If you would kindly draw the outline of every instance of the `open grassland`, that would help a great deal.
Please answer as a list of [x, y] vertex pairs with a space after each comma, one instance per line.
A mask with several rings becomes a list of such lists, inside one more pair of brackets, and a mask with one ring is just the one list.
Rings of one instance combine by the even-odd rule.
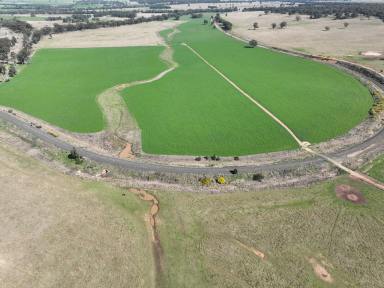
[[[384, 24], [380, 19], [372, 18], [368, 19], [365, 17], [341, 20], [334, 20], [330, 17], [315, 19], [309, 19], [308, 16], [301, 15], [301, 21], [296, 21], [296, 15], [274, 14], [264, 15], [264, 12], [256, 11], [254, 12], [240, 12], [228, 13], [227, 19], [233, 23], [233, 33], [246, 39], [255, 39], [267, 45], [319, 55], [330, 56], [334, 56], [357, 62], [375, 69], [379, 71], [384, 69], [384, 60], [380, 60], [376, 57], [363, 57], [358, 53], [370, 51], [382, 53], [382, 59], [384, 56]], [[284, 29], [272, 29], [270, 24], [274, 23], [278, 24], [285, 20], [289, 26]], [[252, 26], [255, 21], [259, 24], [259, 28], [254, 30]], [[345, 22], [350, 23], [347, 28], [343, 27]], [[325, 26], [331, 27], [329, 31], [324, 30]]]
[[96, 102], [96, 97], [105, 90], [118, 84], [144, 79], [152, 77], [165, 68], [165, 64], [160, 61], [158, 57], [164, 47], [151, 47], [92, 48], [82, 49], [42, 49], [37, 51], [29, 65], [18, 75], [8, 83], [0, 84], [0, 105], [10, 106], [66, 129], [77, 132], [90, 132], [101, 131], [104, 127], [103, 116]]
[[[201, 154], [214, 153], [222, 155], [248, 154], [281, 150], [296, 147], [291, 138], [266, 115], [240, 94], [187, 48], [179, 44], [185, 42], [196, 50], [207, 60], [284, 122], [304, 141], [319, 142], [332, 138], [346, 132], [367, 117], [367, 113], [372, 101], [369, 91], [355, 79], [336, 69], [319, 63], [259, 48], [253, 49], [245, 48], [243, 43], [230, 38], [208, 25], [202, 25], [202, 20], [190, 21], [179, 26], [180, 33], [175, 34], [171, 44], [174, 49], [174, 58], [181, 66], [159, 81], [144, 85], [128, 88], [123, 94], [130, 111], [136, 118], [142, 131], [144, 151], [150, 153], [175, 154]], [[150, 113], [151, 109], [155, 109], [156, 113]]]
[[144, 215], [148, 210], [148, 206], [132, 194], [121, 195], [126, 191], [98, 182], [86, 181], [57, 172], [35, 160], [5, 145], [3, 141], [4, 134], [0, 133], [0, 180], [1, 184], [0, 191], [0, 287], [61, 287], [65, 288], [84, 287], [154, 287], [154, 269], [151, 246]]
[[[351, 287], [381, 287], [384, 280], [383, 270], [384, 242], [384, 194], [380, 191], [345, 177], [315, 185], [308, 188], [271, 190], [228, 194], [206, 194], [161, 192], [156, 193], [161, 205], [159, 220], [159, 229], [165, 257], [166, 271], [164, 287]], [[358, 205], [335, 197], [335, 187], [340, 184], [348, 184], [360, 190], [366, 199], [366, 204]], [[333, 285], [323, 281], [316, 275], [310, 262], [318, 264], [330, 274], [327, 278]]]
[[373, 161], [365, 166], [362, 170], [370, 176], [382, 182], [384, 182], [384, 155], [381, 155]]

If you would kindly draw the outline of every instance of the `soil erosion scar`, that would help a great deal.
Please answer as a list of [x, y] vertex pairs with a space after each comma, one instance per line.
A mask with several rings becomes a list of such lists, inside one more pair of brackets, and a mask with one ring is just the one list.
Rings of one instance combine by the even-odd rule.
[[128, 191], [138, 196], [143, 201], [151, 202], [151, 206], [149, 212], [149, 222], [151, 230], [151, 236], [153, 253], [155, 265], [155, 287], [162, 287], [164, 271], [163, 250], [160, 241], [159, 234], [157, 230], [156, 221], [156, 217], [159, 211], [159, 202], [157, 198], [153, 195], [145, 191], [140, 189], [130, 188]]

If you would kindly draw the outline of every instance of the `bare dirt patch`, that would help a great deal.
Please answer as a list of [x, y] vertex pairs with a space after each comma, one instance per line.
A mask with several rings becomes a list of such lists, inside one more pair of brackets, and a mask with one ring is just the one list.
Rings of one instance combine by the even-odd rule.
[[310, 258], [309, 261], [312, 266], [315, 273], [319, 278], [325, 282], [331, 283], [334, 281], [332, 277], [325, 267], [320, 264], [316, 259], [312, 258]]
[[152, 22], [133, 25], [128, 25], [116, 27], [103, 28], [79, 31], [70, 32], [54, 35], [52, 39], [46, 37], [38, 43], [38, 48], [79, 48], [102, 47], [115, 47], [160, 45], [164, 43], [163, 39], [158, 34], [160, 31], [174, 27], [180, 23], [177, 21], [164, 21], [160, 22]]
[[138, 196], [142, 200], [147, 202], [151, 202], [151, 206], [148, 215], [149, 223], [152, 236], [152, 248], [154, 259], [156, 272], [155, 279], [156, 287], [161, 287], [164, 280], [163, 278], [164, 274], [164, 254], [162, 246], [160, 242], [160, 237], [157, 228], [156, 221], [156, 217], [159, 211], [159, 202], [157, 198], [153, 195], [142, 189], [131, 188], [127, 191]]
[[363, 204], [367, 203], [362, 193], [355, 188], [351, 186], [344, 184], [340, 184], [342, 185], [337, 185], [335, 189], [336, 195], [339, 199], [347, 200], [356, 204]]
[[252, 247], [248, 246], [241, 242], [237, 240], [235, 241], [243, 248], [252, 253], [258, 257], [263, 260], [265, 259], [265, 254], [259, 250], [256, 249]]
[[125, 148], [120, 152], [119, 157], [122, 158], [128, 158], [130, 159], [134, 157], [134, 155], [132, 153], [132, 148], [130, 143], [127, 143]]

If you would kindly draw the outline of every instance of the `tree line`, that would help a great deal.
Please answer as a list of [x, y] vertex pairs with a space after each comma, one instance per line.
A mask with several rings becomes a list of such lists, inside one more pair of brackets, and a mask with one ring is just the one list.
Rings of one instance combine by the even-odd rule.
[[267, 13], [279, 13], [293, 15], [291, 14], [296, 14], [309, 15], [311, 19], [315, 19], [323, 17], [332, 16], [336, 19], [344, 19], [355, 18], [361, 15], [368, 17], [376, 17], [380, 19], [384, 22], [384, 3], [304, 3], [297, 6], [264, 7], [256, 7], [244, 8], [243, 11], [264, 11]]
[[[108, 27], [116, 27], [126, 25], [132, 25], [145, 22], [158, 21], [163, 21], [172, 18], [177, 18], [183, 15], [190, 15], [194, 18], [199, 18], [203, 15], [199, 13], [205, 9], [189, 10], [178, 10], [159, 15], [154, 15], [150, 17], [131, 18], [119, 20], [95, 21], [89, 21], [89, 17], [76, 17], [73, 19], [80, 19], [85, 22], [71, 22], [63, 24], [54, 23], [53, 27], [46, 26], [40, 29], [35, 29], [27, 22], [15, 19], [0, 19], [0, 27], [5, 27], [18, 34], [22, 34], [22, 49], [15, 55], [11, 55], [9, 60], [9, 56], [10, 48], [16, 44], [16, 39], [0, 38], [0, 60], [7, 62], [11, 60], [20, 64], [25, 64], [28, 60], [32, 51], [32, 45], [38, 43], [43, 36], [49, 36], [60, 33]], [[225, 30], [230, 30], [232, 26], [231, 23], [221, 18], [220, 19], [219, 12], [216, 16], [218, 17], [219, 21]], [[11, 77], [15, 75], [16, 71], [15, 67], [12, 64], [8, 72]], [[215, 9], [217, 11], [221, 11], [225, 12], [229, 9], [237, 9], [236, 6], [235, 8]], [[0, 74], [4, 69], [4, 65], [0, 65]]]
[[223, 30], [225, 31], [229, 31], [231, 30], [233, 25], [232, 24], [232, 23], [222, 18], [221, 17], [219, 13], [217, 13], [214, 18], [214, 22], [218, 23]]

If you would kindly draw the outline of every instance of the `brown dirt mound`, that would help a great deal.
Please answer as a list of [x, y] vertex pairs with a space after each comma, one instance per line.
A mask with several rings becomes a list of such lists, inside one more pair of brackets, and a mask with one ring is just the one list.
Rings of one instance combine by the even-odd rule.
[[132, 145], [129, 143], [127, 143], [124, 149], [119, 153], [119, 157], [122, 158], [134, 158], [133, 154], [132, 153]]
[[366, 201], [362, 193], [355, 188], [345, 184], [341, 184], [341, 185], [336, 186], [335, 190], [336, 194], [336, 196], [340, 199], [346, 200], [352, 202], [356, 204], [362, 204], [366, 203]]
[[324, 266], [320, 265], [316, 259], [312, 258], [310, 258], [309, 261], [312, 266], [315, 273], [320, 279], [326, 282], [331, 283], [333, 282], [333, 279], [329, 272], [328, 272]]

